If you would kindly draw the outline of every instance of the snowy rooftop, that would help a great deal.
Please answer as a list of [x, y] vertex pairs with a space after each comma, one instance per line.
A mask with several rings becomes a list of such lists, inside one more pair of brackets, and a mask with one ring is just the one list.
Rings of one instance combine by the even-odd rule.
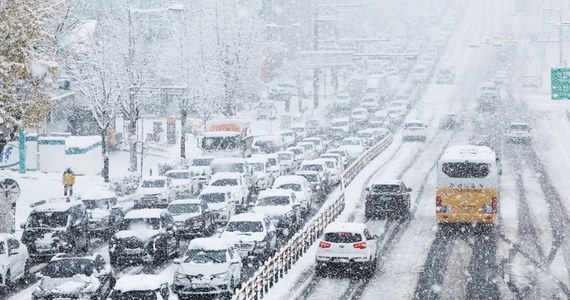
[[231, 246], [227, 241], [226, 239], [219, 238], [215, 237], [212, 237], [208, 238], [196, 238], [190, 241], [188, 248], [189, 249], [212, 250], [224, 250]]

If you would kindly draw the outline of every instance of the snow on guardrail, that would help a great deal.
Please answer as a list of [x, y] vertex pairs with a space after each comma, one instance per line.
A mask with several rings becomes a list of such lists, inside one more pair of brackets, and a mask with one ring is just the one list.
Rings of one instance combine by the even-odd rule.
[[[317, 214], [311, 218], [309, 222], [291, 238], [289, 242], [263, 264], [248, 281], [244, 283], [240, 289], [236, 289], [232, 300], [239, 300], [260, 299], [267, 293], [272, 286], [287, 274], [290, 269], [318, 238], [322, 233], [326, 226], [334, 220], [344, 210], [345, 202], [344, 191], [333, 202], [328, 201], [322, 206]], [[344, 186], [350, 184], [359, 172], [378, 155], [384, 151], [393, 141], [393, 136], [389, 135], [371, 148], [366, 151], [351, 164], [342, 174], [341, 187], [344, 190]]]

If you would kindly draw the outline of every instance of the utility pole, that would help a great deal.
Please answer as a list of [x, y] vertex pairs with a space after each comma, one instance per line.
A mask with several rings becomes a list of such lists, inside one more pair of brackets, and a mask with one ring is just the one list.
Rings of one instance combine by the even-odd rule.
[[[320, 70], [319, 68], [315, 67], [313, 71], [313, 93], [314, 109], [317, 109], [319, 106], [319, 98], [320, 80], [319, 76]], [[319, 49], [318, 36], [319, 29], [318, 22], [318, 7], [316, 1], [318, 0], [314, 0], [314, 11], [313, 34], [313, 50], [316, 51]]]

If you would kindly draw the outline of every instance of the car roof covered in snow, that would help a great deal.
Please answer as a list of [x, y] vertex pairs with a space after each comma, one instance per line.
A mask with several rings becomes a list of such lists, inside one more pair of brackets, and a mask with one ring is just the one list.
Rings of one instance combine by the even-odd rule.
[[81, 199], [82, 200], [88, 200], [101, 199], [116, 198], [116, 194], [114, 192], [108, 191], [102, 190], [104, 191], [92, 191], [83, 193], [82, 192], [80, 197]]
[[163, 209], [135, 209], [137, 210], [132, 210], [126, 213], [126, 214], [123, 219], [130, 219], [149, 218], [160, 218], [161, 214], [166, 211]]
[[350, 120], [350, 118], [348, 117], [343, 117], [341, 118], [335, 118], [331, 120], [331, 123], [342, 122], [349, 122]]
[[400, 185], [401, 181], [402, 180], [388, 180], [376, 178], [375, 178], [371, 181], [370, 185]]
[[324, 233], [335, 232], [344, 232], [361, 233], [366, 229], [366, 225], [362, 223], [337, 222], [332, 222], [334, 223], [331, 223], [325, 228]]
[[464, 145], [459, 146], [451, 146], [446, 149], [440, 160], [441, 163], [448, 162], [463, 162], [475, 160], [478, 162], [487, 163], [495, 163], [496, 155], [491, 148], [484, 146]]
[[190, 241], [188, 248], [188, 249], [211, 250], [223, 250], [227, 249], [232, 246], [226, 239], [224, 239], [216, 237], [208, 237], [204, 238], [196, 238]]
[[267, 189], [259, 192], [258, 199], [262, 199], [263, 198], [276, 196], [285, 197], [290, 197], [292, 194], [292, 192], [288, 190], [282, 189]]
[[223, 158], [215, 158], [212, 162], [212, 164], [231, 164], [242, 163], [246, 163], [246, 159], [242, 158], [232, 157], [227, 157]]
[[0, 241], [2, 241], [8, 238], [12, 238], [17, 239], [15, 235], [8, 233], [0, 233]]
[[170, 205], [183, 204], [200, 204], [203, 202], [199, 199], [195, 198], [191, 198], [187, 199], [181, 199], [173, 200], [173, 201], [169, 203], [169, 207]]
[[285, 184], [292, 183], [303, 184], [307, 182], [305, 177], [298, 175], [285, 175], [277, 177], [274, 181], [273, 186], [279, 186]]
[[52, 198], [50, 199], [41, 201], [31, 204], [35, 211], [66, 211], [72, 207], [78, 205], [83, 205], [83, 202], [79, 200], [63, 198]]
[[168, 171], [164, 174], [180, 173], [190, 173], [191, 171], [187, 169], [173, 169]]
[[242, 173], [226, 172], [220, 172], [211, 176], [210, 182], [221, 179], [236, 179], [243, 178], [244, 175]]
[[200, 193], [200, 195], [206, 194], [219, 193], [225, 193], [229, 192], [228, 187], [220, 186], [206, 186]]
[[267, 162], [268, 157], [257, 156], [253, 156], [249, 158], [247, 158], [248, 163], [252, 164], [253, 163], [263, 163], [263, 164]]
[[168, 284], [168, 280], [165, 279], [164, 276], [158, 275], [145, 274], [141, 274], [133, 275], [128, 274], [122, 276], [118, 278], [113, 289], [117, 291], [123, 292], [134, 291], [142, 291], [155, 290], [160, 288], [164, 284]]
[[281, 154], [294, 155], [295, 153], [291, 151], [287, 150], [283, 151], [276, 152], [277, 155]]
[[405, 124], [424, 124], [424, 122], [420, 120], [409, 120], [405, 121]]
[[231, 217], [229, 221], [230, 222], [234, 222], [253, 221], [260, 221], [260, 222], [264, 220], [265, 216], [264, 214], [256, 213], [240, 213], [242, 214], [237, 214]]
[[290, 146], [292, 147], [288, 147], [287, 150], [293, 150], [291, 149], [300, 150], [304, 152], [305, 150], [305, 148], [300, 146]]
[[529, 123], [519, 122], [514, 122], [509, 124], [512, 126], [526, 126], [530, 127]]
[[146, 181], [151, 181], [164, 180], [168, 180], [168, 177], [164, 176], [154, 176], [150, 177], [145, 177], [141, 179], [141, 182]]

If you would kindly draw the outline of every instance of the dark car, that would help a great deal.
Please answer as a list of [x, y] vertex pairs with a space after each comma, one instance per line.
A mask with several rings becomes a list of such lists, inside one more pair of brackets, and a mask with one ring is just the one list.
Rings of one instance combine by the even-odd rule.
[[89, 221], [89, 235], [92, 237], [102, 237], [107, 239], [117, 230], [121, 223], [124, 215], [121, 207], [117, 202], [117, 198], [113, 195], [101, 195], [99, 196], [83, 197], [82, 200], [86, 207]]
[[411, 189], [406, 187], [403, 181], [395, 180], [393, 181], [384, 181], [370, 184], [366, 189], [365, 212], [365, 217], [370, 218], [379, 217], [381, 220], [388, 216], [393, 217], [408, 217], [411, 212], [411, 197], [410, 195]]
[[59, 253], [70, 253], [74, 252], [87, 251], [89, 246], [88, 227], [88, 218], [86, 208], [82, 201], [67, 199], [57, 199], [45, 200], [32, 204], [33, 210], [29, 215], [25, 223], [19, 224], [24, 230], [21, 241], [26, 245], [31, 258], [50, 258]]
[[142, 209], [130, 211], [126, 214], [120, 227], [120, 231], [114, 234], [109, 243], [109, 253], [112, 266], [121, 266], [126, 263], [140, 262], [147, 263], [161, 263], [178, 254], [178, 241], [175, 236], [173, 219], [169, 212], [163, 209]]
[[174, 230], [176, 237], [204, 237], [210, 235], [215, 229], [215, 224], [213, 219], [213, 215], [205, 202], [198, 199], [181, 199], [173, 201], [169, 204], [167, 209], [172, 216], [175, 224]]
[[100, 254], [88, 256], [72, 256], [64, 254], [58, 254], [52, 258], [50, 262], [37, 274], [39, 281], [36, 288], [32, 294], [32, 300], [73, 299], [87, 299], [100, 300], [107, 299], [116, 282], [115, 275], [110, 266]]

